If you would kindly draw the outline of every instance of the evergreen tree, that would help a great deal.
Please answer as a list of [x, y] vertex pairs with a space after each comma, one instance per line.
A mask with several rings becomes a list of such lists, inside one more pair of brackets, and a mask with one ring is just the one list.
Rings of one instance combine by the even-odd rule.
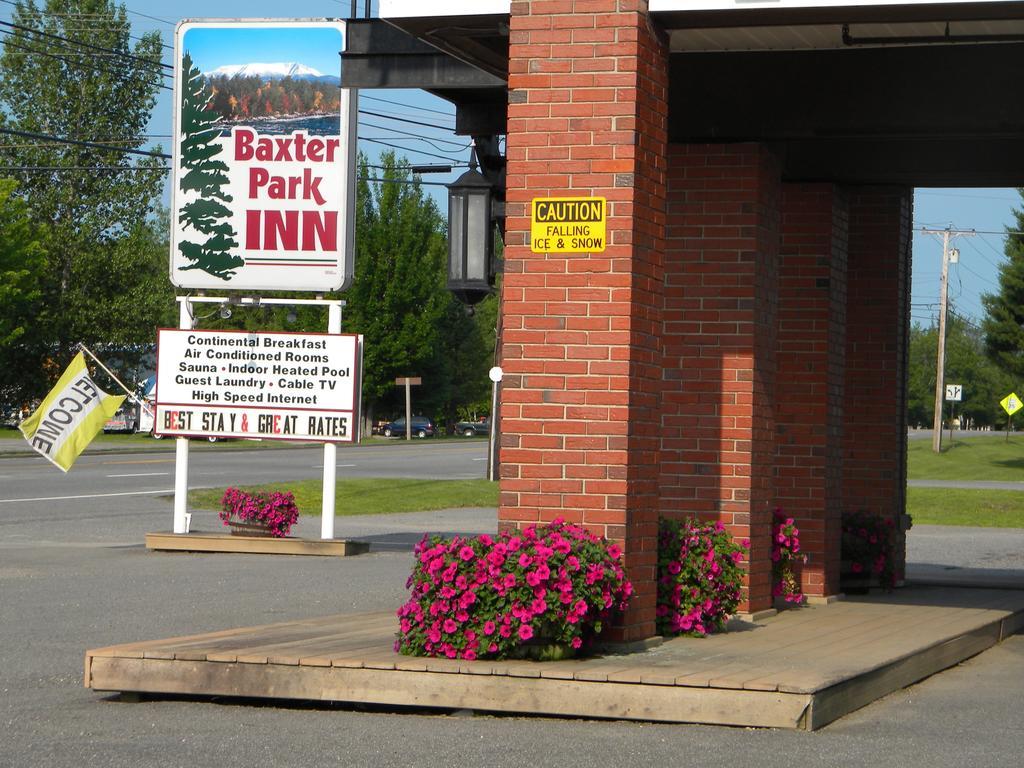
[[[999, 293], [982, 295], [982, 299], [987, 315], [983, 323], [986, 351], [993, 361], [1020, 382], [1024, 379], [1024, 233], [1024, 212], [1014, 209], [1014, 225], [1007, 235], [1004, 249], [1007, 259], [1000, 267], [998, 277]], [[1024, 189], [1019, 189], [1019, 193], [1024, 197]]]
[[[949, 314], [947, 328], [944, 381], [948, 384], [960, 384], [963, 388], [962, 401], [956, 404], [955, 411], [958, 417], [967, 417], [973, 426], [999, 426], [1006, 418], [998, 402], [1015, 387], [1012, 379], [986, 356], [983, 335], [980, 329], [951, 310]], [[910, 331], [908, 363], [908, 423], [912, 426], [931, 427], [933, 423], [938, 332], [937, 327], [923, 328], [916, 324]], [[947, 418], [954, 409], [946, 403], [944, 408]]]
[[42, 371], [26, 367], [26, 353], [39, 345], [39, 339], [32, 320], [39, 314], [42, 295], [40, 280], [46, 263], [40, 233], [30, 219], [25, 202], [12, 196], [16, 183], [9, 179], [0, 179], [0, 359], [6, 364], [0, 365], [0, 406], [20, 406], [31, 397], [32, 390], [42, 388]]
[[[160, 220], [155, 216], [165, 175], [163, 158], [135, 156], [112, 149], [140, 150], [145, 146], [147, 125], [161, 81], [161, 41], [158, 33], [148, 33], [134, 45], [125, 9], [108, 0], [16, 0], [11, 19], [19, 28], [9, 29], [0, 61], [0, 116], [6, 128], [100, 145], [96, 147], [22, 138], [0, 147], [0, 160], [19, 183], [13, 194], [25, 201], [27, 214], [37, 227], [46, 262], [39, 268], [23, 250], [24, 266], [38, 271], [39, 302], [28, 331], [3, 352], [0, 368], [20, 367], [24, 397], [38, 397], [48, 384], [34, 379], [44, 371], [50, 380], [60, 375], [76, 342], [101, 347], [109, 342], [112, 328], [123, 346], [121, 358], [145, 355], [155, 341], [154, 329], [174, 316], [173, 292], [165, 277], [158, 284], [149, 277], [159, 271], [166, 277], [168, 253], [156, 244], [165, 242]], [[131, 312], [110, 302], [112, 293], [133, 307]], [[89, 33], [82, 32], [81, 18], [89, 18]]]
[[224, 204], [232, 202], [232, 197], [222, 189], [228, 184], [227, 165], [216, 157], [223, 151], [223, 146], [215, 141], [220, 137], [219, 115], [209, 108], [212, 97], [208, 90], [203, 76], [186, 50], [182, 60], [182, 99], [180, 107], [182, 139], [180, 148], [181, 166], [186, 171], [180, 180], [180, 192], [195, 193], [199, 196], [181, 207], [179, 221], [185, 229], [192, 229], [207, 238], [201, 243], [183, 241], [178, 243], [178, 250], [192, 263], [179, 269], [186, 270], [198, 269], [228, 281], [245, 261], [240, 256], [231, 254], [231, 249], [238, 247], [237, 234], [229, 221], [231, 210]]
[[413, 390], [413, 411], [449, 422], [456, 417], [456, 409], [470, 396], [479, 399], [480, 386], [486, 390], [491, 348], [480, 337], [481, 328], [446, 288], [447, 250], [445, 222], [433, 200], [411, 178], [405, 161], [385, 152], [380, 159], [379, 182], [366, 182], [371, 170], [364, 156], [359, 159], [356, 221], [357, 243], [354, 281], [345, 296], [344, 330], [365, 335], [363, 391], [366, 418], [372, 421], [374, 414], [393, 415], [404, 409], [404, 395], [394, 383], [396, 377], [421, 376], [424, 385]]

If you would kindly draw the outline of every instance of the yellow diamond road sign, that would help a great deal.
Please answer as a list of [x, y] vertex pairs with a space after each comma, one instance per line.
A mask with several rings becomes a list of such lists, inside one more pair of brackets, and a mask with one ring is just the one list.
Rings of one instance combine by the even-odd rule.
[[1004, 410], [1011, 416], [1024, 406], [1016, 393], [1012, 393], [999, 402]]
[[573, 198], [536, 198], [532, 200], [531, 221], [531, 252], [536, 253], [585, 253], [604, 252], [606, 244], [607, 201], [602, 197], [577, 197]]

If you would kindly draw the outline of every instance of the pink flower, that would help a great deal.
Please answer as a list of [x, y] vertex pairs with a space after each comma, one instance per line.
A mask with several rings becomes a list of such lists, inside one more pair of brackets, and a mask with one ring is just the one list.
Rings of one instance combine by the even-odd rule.
[[668, 566], [668, 570], [672, 575], [676, 575], [680, 573], [682, 569], [681, 564], [676, 560], [670, 562]]
[[472, 560], [475, 556], [475, 552], [472, 547], [467, 545], [461, 548], [459, 552], [459, 556], [461, 560], [466, 561]]
[[582, 639], [578, 636], [571, 639], [570, 644], [573, 649], [579, 649], [582, 645]]
[[449, 634], [454, 633], [457, 629], [457, 625], [455, 621], [449, 618], [444, 621], [443, 628], [444, 632]]
[[483, 633], [488, 636], [493, 635], [496, 629], [496, 626], [494, 622], [489, 620], [484, 623], [483, 629]]
[[518, 630], [518, 634], [521, 640], [525, 641], [530, 639], [534, 636], [534, 631], [531, 625], [527, 624], [522, 624]]

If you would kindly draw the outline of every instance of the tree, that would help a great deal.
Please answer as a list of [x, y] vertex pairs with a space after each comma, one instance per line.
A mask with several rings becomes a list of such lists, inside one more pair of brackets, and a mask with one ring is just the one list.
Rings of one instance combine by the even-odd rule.
[[479, 397], [479, 386], [487, 387], [486, 373], [493, 348], [481, 336], [481, 327], [446, 288], [447, 243], [444, 220], [434, 202], [411, 177], [405, 161], [385, 152], [380, 159], [379, 181], [367, 181], [371, 170], [365, 156], [359, 158], [356, 223], [357, 236], [355, 274], [352, 286], [345, 296], [344, 330], [365, 335], [363, 387], [367, 419], [372, 421], [374, 412], [399, 412], [404, 396], [394, 384], [396, 377], [421, 376], [424, 385], [414, 390], [414, 411], [451, 421], [468, 397]]
[[[1000, 266], [998, 275], [999, 293], [982, 295], [982, 302], [987, 313], [983, 323], [986, 350], [991, 359], [1019, 382], [1024, 380], [1024, 233], [1024, 211], [1014, 209], [1015, 220], [1013, 228], [1008, 230], [1004, 250], [1007, 260]], [[1024, 189], [1018, 189], [1019, 193], [1024, 197]]]
[[220, 137], [219, 114], [208, 108], [212, 99], [202, 74], [194, 65], [189, 53], [185, 52], [182, 61], [181, 129], [184, 136], [181, 142], [181, 167], [187, 171], [180, 179], [180, 190], [184, 193], [196, 193], [200, 196], [182, 206], [179, 221], [185, 229], [192, 229], [207, 238], [201, 243], [182, 241], [177, 247], [190, 263], [181, 270], [199, 269], [227, 281], [244, 262], [240, 256], [231, 254], [231, 249], [238, 247], [237, 234], [229, 222], [231, 211], [227, 206], [233, 199], [223, 188], [229, 183], [227, 165], [216, 157], [223, 151], [223, 146], [215, 141]]
[[[948, 317], [944, 381], [948, 384], [958, 384], [963, 387], [962, 400], [954, 406], [958, 418], [966, 418], [972, 426], [1000, 426], [1005, 415], [998, 402], [1014, 388], [1013, 380], [986, 356], [984, 339], [980, 328], [951, 311]], [[930, 426], [933, 422], [938, 331], [935, 327], [925, 329], [917, 325], [911, 328], [908, 361], [908, 424]], [[952, 406], [945, 405], [947, 417], [952, 411]]]
[[45, 254], [41, 242], [41, 234], [30, 220], [24, 201], [11, 196], [17, 184], [11, 179], [0, 179], [0, 358], [6, 363], [0, 367], [0, 405], [20, 405], [25, 398], [23, 380], [28, 376], [38, 387], [41, 371], [23, 369], [25, 352], [39, 344], [31, 320], [39, 314], [42, 294], [40, 283], [45, 263]]
[[[160, 157], [130, 155], [121, 150], [142, 150], [150, 115], [161, 81], [159, 34], [147, 33], [132, 47], [126, 11], [108, 0], [46, 0], [41, 9], [34, 0], [17, 0], [0, 62], [0, 105], [6, 128], [56, 138], [52, 140], [20, 138], [0, 149], [0, 161], [19, 182], [15, 194], [25, 201], [27, 213], [41, 228], [45, 265], [39, 270], [40, 312], [33, 317], [34, 344], [19, 346], [17, 358], [26, 374], [45, 369], [58, 376], [77, 341], [102, 347], [116, 337], [127, 356], [138, 355], [155, 341], [154, 328], [174, 313], [170, 283], [150, 279], [155, 270], [166, 271], [166, 253], [156, 246], [165, 239], [155, 214], [166, 169]], [[81, 29], [81, 17], [90, 19], [87, 40]], [[131, 310], [110, 301], [112, 292]], [[59, 140], [86, 142], [103, 147], [63, 143]]]

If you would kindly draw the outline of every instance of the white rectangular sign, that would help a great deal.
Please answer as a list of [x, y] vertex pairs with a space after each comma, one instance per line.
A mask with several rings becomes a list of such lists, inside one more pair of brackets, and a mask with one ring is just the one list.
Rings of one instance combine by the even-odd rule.
[[945, 387], [945, 400], [950, 401], [959, 402], [962, 398], [962, 385], [954, 384], [947, 384]]
[[351, 335], [162, 329], [158, 331], [157, 393], [155, 433], [164, 436], [202, 436], [352, 442], [355, 437], [359, 374], [359, 336]]
[[210, 20], [180, 22], [176, 31], [170, 279], [177, 287], [205, 289], [325, 291], [344, 289], [353, 274], [353, 245], [356, 101], [349, 89], [340, 88], [340, 54], [345, 48], [346, 23], [340, 21]]

